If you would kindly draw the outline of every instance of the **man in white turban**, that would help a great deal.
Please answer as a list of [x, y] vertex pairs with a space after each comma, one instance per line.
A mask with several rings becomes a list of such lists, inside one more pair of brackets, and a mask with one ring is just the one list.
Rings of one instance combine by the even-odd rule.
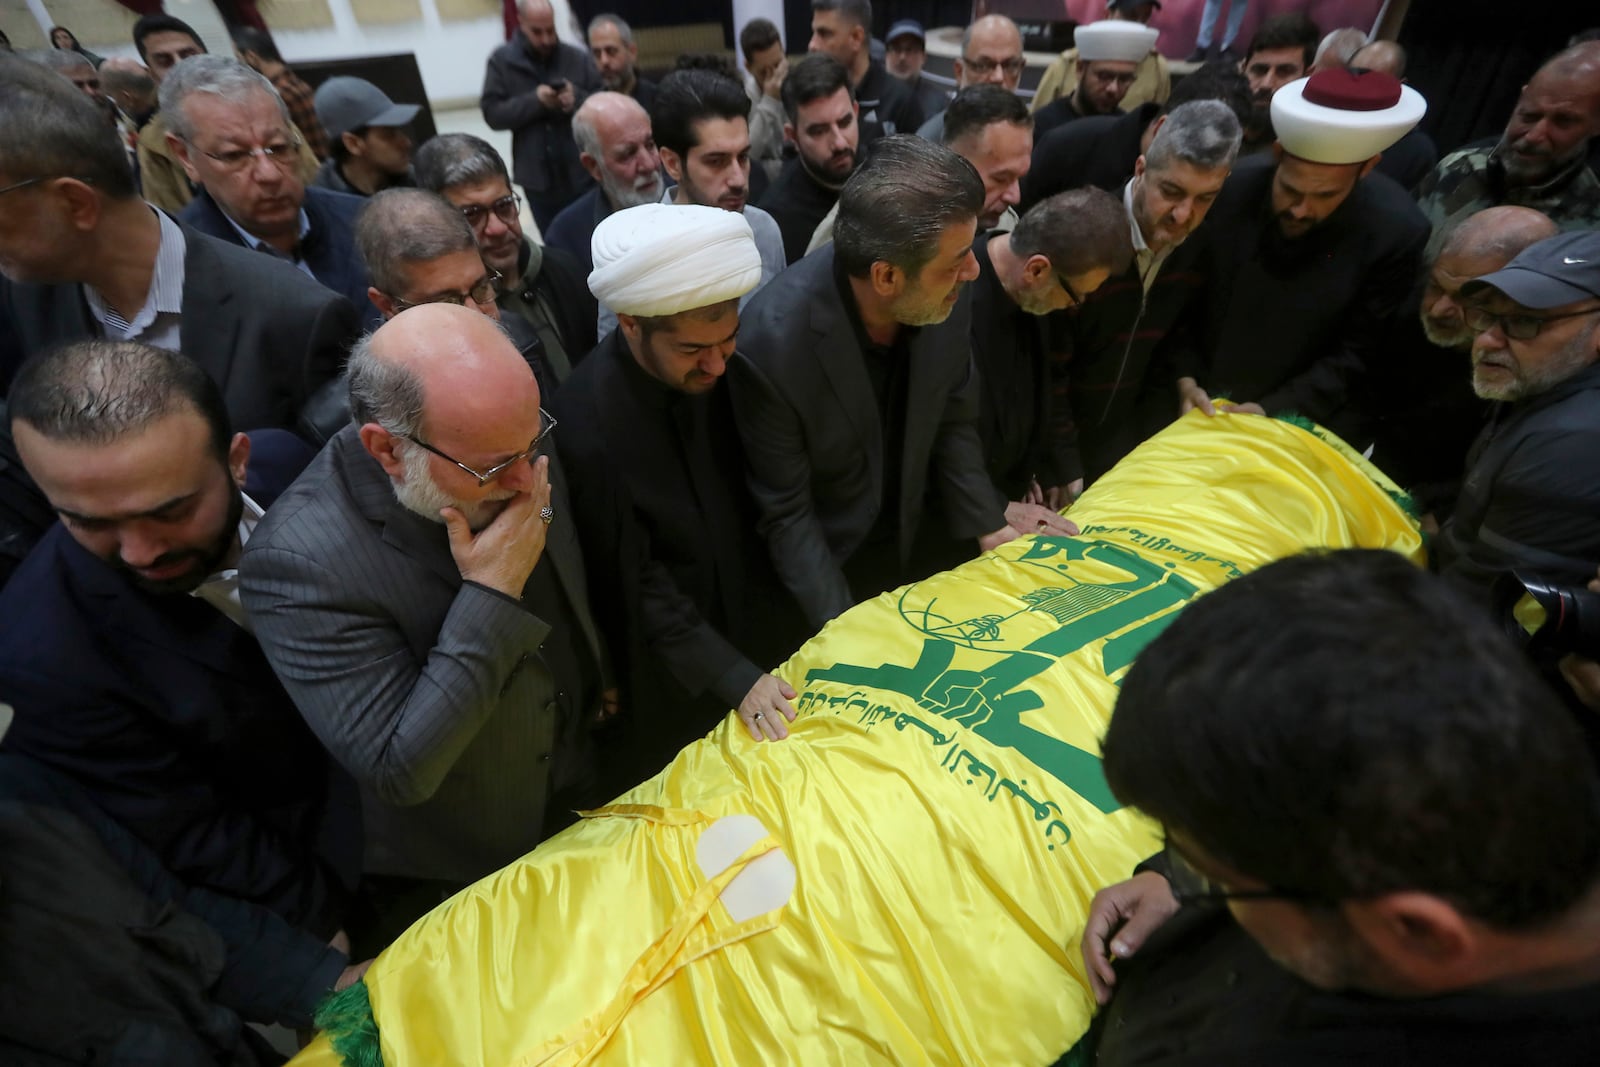
[[1385, 73], [1325, 70], [1281, 87], [1271, 99], [1271, 119], [1278, 138], [1273, 154], [1256, 156], [1237, 165], [1212, 207], [1207, 224], [1213, 235], [1211, 302], [1195, 359], [1178, 358], [1180, 409], [1197, 406], [1211, 413], [1211, 396], [1226, 396], [1251, 413], [1296, 413], [1333, 426], [1360, 449], [1369, 444], [1362, 389], [1389, 333], [1413, 313], [1410, 297], [1419, 273], [1428, 224], [1407, 191], [1374, 169], [1382, 153], [1419, 122], [1427, 106], [1419, 94]]
[[557, 442], [563, 464], [570, 474], [575, 522], [590, 558], [609, 561], [628, 606], [629, 631], [622, 640], [627, 718], [625, 741], [613, 754], [622, 778], [642, 779], [658, 770], [684, 745], [707, 732], [734, 706], [754, 740], [786, 738], [795, 690], [764, 670], [784, 660], [801, 639], [797, 611], [777, 580], [755, 528], [755, 508], [744, 479], [743, 455], [721, 378], [736, 345], [740, 299], [760, 282], [763, 266], [749, 223], [741, 213], [697, 205], [648, 204], [612, 214], [597, 226], [592, 241], [594, 269], [588, 282], [597, 299], [617, 313], [618, 326], [575, 370], [552, 405], [562, 428]]

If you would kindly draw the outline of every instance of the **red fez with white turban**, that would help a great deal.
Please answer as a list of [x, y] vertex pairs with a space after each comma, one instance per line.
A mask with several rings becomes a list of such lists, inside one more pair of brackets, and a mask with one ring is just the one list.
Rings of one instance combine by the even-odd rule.
[[1328, 69], [1283, 86], [1271, 98], [1271, 119], [1278, 141], [1288, 154], [1314, 163], [1349, 164], [1363, 162], [1387, 149], [1418, 124], [1427, 109], [1423, 96], [1390, 75], [1375, 71], [1358, 73], [1343, 69]]

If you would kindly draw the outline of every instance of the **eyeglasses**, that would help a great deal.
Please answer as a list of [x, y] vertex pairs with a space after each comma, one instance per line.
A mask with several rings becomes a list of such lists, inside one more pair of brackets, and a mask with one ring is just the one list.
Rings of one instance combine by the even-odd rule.
[[514, 193], [499, 199], [488, 205], [474, 204], [460, 205], [459, 210], [474, 229], [481, 229], [486, 222], [488, 214], [492, 211], [499, 220], [508, 226], [514, 225], [518, 219], [522, 201], [519, 195]]
[[1201, 904], [1218, 904], [1239, 900], [1285, 900], [1320, 901], [1320, 895], [1306, 891], [1269, 886], [1257, 889], [1230, 890], [1217, 885], [1197, 870], [1169, 838], [1166, 849], [1171, 877], [1169, 881], [1174, 898], [1182, 906]]
[[1520, 314], [1498, 314], [1479, 306], [1469, 305], [1463, 308], [1464, 319], [1469, 327], [1477, 333], [1485, 332], [1498, 326], [1508, 339], [1527, 341], [1534, 339], [1548, 323], [1568, 318], [1599, 313], [1600, 306], [1593, 307], [1557, 315], [1543, 316]]
[[[0, 188], [0, 195], [48, 181], [54, 180], [62, 175], [43, 175], [28, 179]], [[93, 179], [76, 177], [73, 179], [88, 184], [93, 184]]]
[[999, 67], [1007, 74], [1013, 76], [1021, 73], [1026, 65], [1026, 58], [1020, 55], [1003, 60], [997, 60], [986, 57], [970, 57], [963, 55], [962, 60], [965, 70], [974, 75], [982, 77], [991, 74]]
[[393, 302], [396, 313], [416, 306], [439, 303], [457, 306], [463, 306], [469, 299], [479, 305], [486, 305], [495, 301], [498, 286], [503, 277], [500, 272], [492, 270], [465, 292], [447, 292], [414, 302], [394, 298]]
[[267, 145], [215, 153], [200, 148], [187, 138], [182, 138], [185, 142], [228, 170], [242, 169], [258, 156], [285, 170], [294, 165], [301, 142], [297, 139], [276, 142]]
[[1083, 299], [1068, 281], [1065, 275], [1057, 274], [1056, 277], [1057, 281], [1072, 301], [1071, 307], [1077, 307], [1083, 304]]
[[531, 458], [545, 439], [553, 432], [558, 422], [540, 407], [541, 428], [526, 450], [518, 453], [483, 472], [463, 463], [439, 449], [414, 436], [393, 431], [389, 432], [453, 464], [475, 479], [479, 488], [483, 488], [501, 474], [515, 465]]

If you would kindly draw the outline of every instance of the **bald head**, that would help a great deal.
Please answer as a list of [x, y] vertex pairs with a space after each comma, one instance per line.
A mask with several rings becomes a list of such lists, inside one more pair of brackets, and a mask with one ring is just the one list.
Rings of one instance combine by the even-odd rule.
[[504, 330], [493, 320], [467, 307], [438, 303], [421, 305], [401, 312], [370, 335], [366, 345], [372, 360], [393, 367], [416, 381], [421, 401], [419, 429], [431, 440], [447, 432], [461, 432], [476, 424], [499, 422], [526, 402], [536, 409], [539, 401], [538, 388], [530, 368]]
[[1451, 229], [1439, 255], [1490, 256], [1507, 262], [1528, 247], [1559, 232], [1559, 228], [1548, 216], [1534, 209], [1516, 206], [1497, 206], [1475, 213]]
[[1570, 47], [1546, 62], [1522, 90], [1498, 148], [1509, 186], [1536, 185], [1552, 177], [1586, 152], [1590, 138], [1600, 133], [1600, 42], [1588, 42]]
[[1313, 61], [1312, 72], [1328, 69], [1343, 69], [1349, 64], [1354, 54], [1368, 42], [1367, 33], [1351, 26], [1330, 31], [1320, 42]]
[[1359, 50], [1352, 56], [1349, 63], [1351, 67], [1381, 72], [1400, 80], [1404, 79], [1407, 59], [1405, 49], [1396, 42], [1384, 40], [1370, 43]]
[[1471, 279], [1499, 270], [1525, 249], [1559, 232], [1552, 219], [1533, 209], [1513, 206], [1498, 206], [1474, 213], [1452, 229], [1428, 271], [1420, 312], [1424, 332], [1435, 345], [1464, 350], [1471, 346], [1473, 333], [1465, 323], [1461, 287]]
[[1016, 23], [1004, 15], [992, 14], [978, 19], [967, 28], [962, 41], [961, 57], [954, 64], [958, 88], [981, 84], [998, 84], [1014, 92], [1020, 79], [1023, 51], [1022, 38]]

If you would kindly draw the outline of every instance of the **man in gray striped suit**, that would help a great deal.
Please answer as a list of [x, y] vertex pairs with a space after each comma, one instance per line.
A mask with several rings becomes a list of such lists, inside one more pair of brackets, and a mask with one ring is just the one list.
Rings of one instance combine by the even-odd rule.
[[589, 603], [584, 565], [549, 436], [553, 428], [528, 365], [495, 323], [468, 307], [429, 303], [402, 312], [353, 349], [348, 370], [353, 423], [338, 433], [258, 528], [240, 567], [243, 598], [269, 661], [318, 737], [364, 787], [368, 916], [351, 919], [352, 936], [373, 952], [445, 895], [515, 859], [545, 837], [547, 810], [583, 787], [588, 729], [616, 706]]

